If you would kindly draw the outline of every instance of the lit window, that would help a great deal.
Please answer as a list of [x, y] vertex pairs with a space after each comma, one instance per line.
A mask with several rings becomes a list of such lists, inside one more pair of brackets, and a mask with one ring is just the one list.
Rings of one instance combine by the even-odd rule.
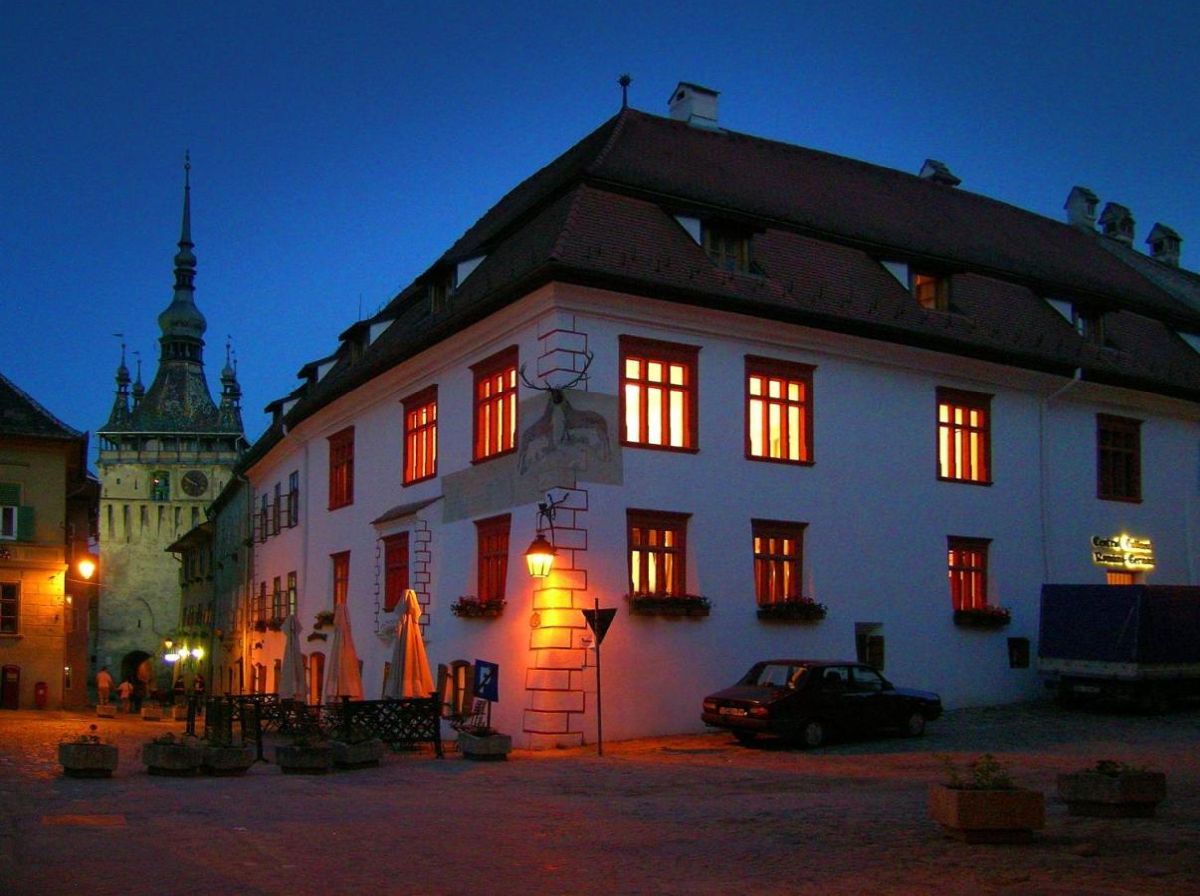
[[1099, 499], [1134, 502], [1141, 502], [1140, 420], [1099, 414], [1097, 418], [1097, 495]]
[[354, 468], [354, 427], [349, 427], [329, 437], [329, 510], [336, 509], [353, 503]]
[[929, 310], [945, 311], [949, 309], [949, 279], [943, 276], [913, 271], [912, 276], [912, 294], [920, 306]]
[[513, 451], [516, 446], [518, 385], [517, 381], [518, 349], [514, 346], [472, 366], [474, 381], [474, 461], [478, 462]]
[[170, 477], [168, 472], [164, 471], [157, 471], [151, 474], [151, 492], [150, 499], [155, 502], [165, 502], [170, 500]]
[[688, 514], [641, 510], [627, 510], [630, 596], [684, 596], [686, 592], [686, 534]]
[[20, 588], [18, 583], [12, 582], [0, 583], [0, 634], [18, 634], [18, 629], [20, 598]]
[[940, 479], [986, 484], [991, 482], [990, 457], [990, 395], [946, 389], [937, 389], [938, 421], [939, 474]]
[[272, 586], [272, 596], [271, 619], [280, 620], [284, 617], [284, 596], [281, 577], [274, 576]]
[[746, 273], [750, 271], [750, 237], [745, 231], [725, 224], [705, 222], [702, 226], [702, 242], [705, 250], [716, 266], [726, 271]]
[[699, 347], [624, 336], [620, 337], [621, 367], [621, 416], [623, 421], [622, 444], [642, 447], [695, 450], [697, 446], [697, 368]]
[[400, 603], [409, 584], [409, 538], [407, 532], [383, 538], [384, 548], [384, 611], [391, 611]]
[[298, 603], [297, 574], [294, 570], [287, 574], [286, 615], [296, 615]]
[[803, 538], [806, 524], [759, 520], [752, 520], [756, 601], [759, 606], [763, 606], [797, 601], [802, 598]]
[[746, 371], [746, 449], [748, 458], [808, 464], [812, 459], [812, 366], [748, 356], [745, 361]]
[[989, 540], [951, 536], [947, 538], [948, 554], [948, 573], [953, 609], [956, 611], [988, 608], [987, 568]]
[[404, 430], [403, 484], [407, 485], [436, 476], [437, 469], [437, 387], [433, 386], [403, 400]]
[[347, 602], [348, 594], [350, 567], [350, 551], [336, 553], [331, 555], [332, 577], [332, 591], [333, 603], [335, 607]]
[[292, 527], [297, 526], [299, 521], [298, 516], [299, 486], [299, 471], [294, 471], [289, 474], [287, 504], [287, 526]]
[[510, 514], [500, 516], [476, 522], [478, 543], [478, 599], [481, 603], [500, 602], [505, 599], [505, 589], [509, 548]]

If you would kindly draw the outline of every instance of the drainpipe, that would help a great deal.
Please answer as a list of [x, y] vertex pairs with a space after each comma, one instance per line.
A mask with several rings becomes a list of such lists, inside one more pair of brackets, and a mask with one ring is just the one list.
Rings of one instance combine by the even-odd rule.
[[1048, 509], [1049, 499], [1049, 466], [1047, 442], [1047, 412], [1049, 404], [1058, 399], [1082, 381], [1082, 368], [1076, 368], [1071, 379], [1052, 393], [1042, 398], [1039, 409], [1039, 459], [1040, 481], [1040, 516], [1043, 562], [1043, 583], [1051, 582], [1051, 570]]

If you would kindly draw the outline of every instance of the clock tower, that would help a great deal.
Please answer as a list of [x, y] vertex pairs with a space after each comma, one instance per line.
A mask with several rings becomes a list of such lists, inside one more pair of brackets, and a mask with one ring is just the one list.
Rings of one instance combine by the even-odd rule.
[[180, 619], [181, 580], [179, 562], [166, 548], [206, 519], [206, 509], [232, 477], [235, 465], [246, 446], [240, 407], [241, 394], [227, 345], [219, 406], [213, 401], [204, 372], [203, 353], [207, 321], [194, 302], [196, 260], [190, 235], [190, 162], [186, 160], [181, 234], [176, 257], [173, 301], [157, 316], [161, 333], [157, 372], [148, 390], [142, 383], [140, 360], [132, 383], [123, 346], [116, 377], [116, 398], [108, 421], [97, 434], [99, 443], [101, 588], [94, 664], [136, 684], [140, 677], [150, 690], [165, 686], [170, 670], [162, 667], [163, 643], [185, 626], [202, 633], [212, 619]]

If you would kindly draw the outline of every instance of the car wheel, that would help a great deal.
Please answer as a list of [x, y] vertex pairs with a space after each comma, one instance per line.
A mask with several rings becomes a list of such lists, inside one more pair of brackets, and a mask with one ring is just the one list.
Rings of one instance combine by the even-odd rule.
[[734, 731], [733, 734], [737, 741], [743, 745], [752, 743], [756, 737], [756, 732], [750, 731]]
[[815, 748], [824, 744], [827, 737], [825, 726], [822, 722], [815, 720], [809, 720], [802, 728], [800, 734], [801, 743], [808, 748]]
[[912, 737], [918, 737], [924, 734], [926, 721], [923, 715], [917, 711], [912, 711], [905, 719], [902, 726], [905, 736]]

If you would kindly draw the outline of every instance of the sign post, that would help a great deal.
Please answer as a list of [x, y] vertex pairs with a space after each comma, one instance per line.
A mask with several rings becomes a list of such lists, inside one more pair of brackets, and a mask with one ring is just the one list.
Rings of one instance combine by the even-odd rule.
[[601, 677], [600, 662], [600, 646], [616, 613], [616, 608], [607, 608], [602, 610], [599, 606], [599, 599], [595, 598], [594, 610], [582, 610], [585, 620], [595, 636], [597, 692], [597, 741], [598, 755], [603, 756], [602, 721]]

